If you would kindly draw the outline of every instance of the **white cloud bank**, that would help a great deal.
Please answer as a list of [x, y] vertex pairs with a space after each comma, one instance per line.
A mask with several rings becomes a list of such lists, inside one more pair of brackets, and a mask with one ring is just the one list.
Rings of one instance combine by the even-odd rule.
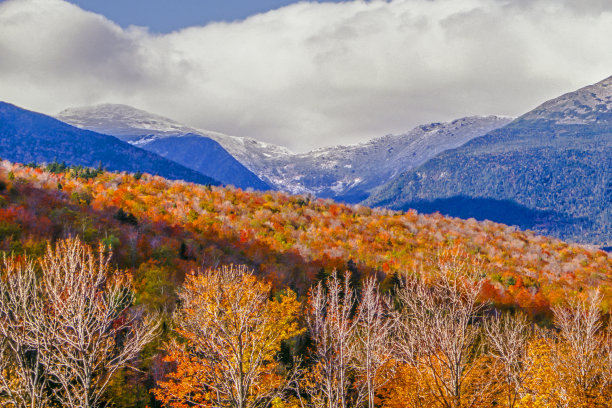
[[142, 28], [123, 29], [102, 16], [87, 12], [63, 0], [6, 0], [0, 3], [0, 99], [49, 114], [67, 107], [109, 102], [128, 104], [204, 128], [242, 136], [248, 136], [302, 150], [324, 145], [353, 143], [384, 134], [403, 132], [418, 124], [476, 114], [520, 115], [547, 99], [612, 75], [612, 2], [608, 0], [436, 0], [348, 1], [343, 3], [298, 3], [232, 23], [215, 23], [158, 36]]

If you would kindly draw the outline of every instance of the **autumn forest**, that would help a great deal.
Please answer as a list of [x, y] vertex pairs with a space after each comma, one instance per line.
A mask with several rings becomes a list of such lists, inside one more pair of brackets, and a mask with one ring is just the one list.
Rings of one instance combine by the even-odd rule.
[[378, 209], [277, 192], [252, 192], [231, 187], [203, 186], [139, 173], [131, 174], [53, 164], [45, 166], [15, 164], [4, 160], [0, 165], [0, 249], [3, 254], [0, 271], [0, 407], [123, 407], [350, 408], [612, 407], [612, 259], [604, 250], [572, 244], [493, 222]]

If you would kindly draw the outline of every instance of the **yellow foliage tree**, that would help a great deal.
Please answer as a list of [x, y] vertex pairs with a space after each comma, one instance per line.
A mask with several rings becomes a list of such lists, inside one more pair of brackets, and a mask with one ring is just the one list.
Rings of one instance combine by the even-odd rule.
[[399, 363], [395, 372], [394, 376], [380, 392], [378, 397], [377, 404], [382, 408], [423, 408], [435, 406], [436, 400], [432, 393], [428, 391], [427, 384], [421, 383], [419, 368], [413, 365], [405, 363]]
[[276, 359], [282, 342], [302, 333], [296, 320], [301, 307], [294, 292], [288, 291], [270, 301], [271, 284], [259, 280], [244, 266], [225, 266], [219, 269], [212, 269], [200, 274], [189, 275], [180, 294], [181, 307], [175, 316], [176, 331], [182, 339], [169, 344], [167, 360], [175, 363], [177, 368], [154, 391], [157, 398], [166, 405], [179, 408], [196, 406], [235, 407], [239, 408], [264, 407], [273, 403], [277, 405], [290, 377]]

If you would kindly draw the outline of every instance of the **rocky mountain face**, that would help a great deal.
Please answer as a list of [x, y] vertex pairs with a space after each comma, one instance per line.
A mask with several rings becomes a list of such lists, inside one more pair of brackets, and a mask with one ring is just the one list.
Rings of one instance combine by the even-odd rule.
[[439, 211], [445, 214], [465, 218], [488, 219], [579, 242], [609, 246], [612, 238], [612, 76], [598, 83], [564, 95], [543, 104], [504, 127], [472, 140], [461, 147], [443, 152], [415, 169], [402, 173], [380, 188], [363, 203], [368, 205], [402, 209], [414, 208], [423, 212]]
[[0, 102], [0, 157], [14, 162], [29, 163], [50, 163], [55, 161], [64, 162], [70, 165], [80, 165], [90, 167], [96, 167], [100, 164], [107, 169], [113, 171], [144, 172], [172, 179], [178, 179], [203, 184], [212, 184], [219, 185], [218, 181], [150, 152], [138, 148], [111, 136], [77, 128], [48, 116], [23, 109], [8, 103]]
[[[202, 163], [211, 163], [207, 157], [209, 146], [202, 142], [207, 138], [217, 142], [236, 159], [266, 183], [276, 189], [298, 194], [311, 194], [321, 197], [328, 197], [347, 202], [357, 202], [367, 198], [372, 189], [386, 182], [399, 173], [419, 165], [442, 151], [457, 147], [474, 138], [506, 124], [512, 119], [492, 116], [465, 118], [446, 123], [435, 123], [418, 127], [403, 135], [389, 135], [353, 146], [337, 146], [315, 150], [307, 153], [295, 154], [285, 148], [247, 138], [237, 137], [190, 127], [169, 119], [124, 105], [98, 105], [100, 106], [68, 109], [58, 114], [57, 118], [79, 127], [114, 135], [135, 145], [155, 152], [191, 168], [211, 175], [224, 182], [229, 182], [225, 174], [205, 172], [211, 170], [200, 167]], [[237, 171], [226, 171], [231, 175]], [[224, 167], [216, 165], [217, 170]]]

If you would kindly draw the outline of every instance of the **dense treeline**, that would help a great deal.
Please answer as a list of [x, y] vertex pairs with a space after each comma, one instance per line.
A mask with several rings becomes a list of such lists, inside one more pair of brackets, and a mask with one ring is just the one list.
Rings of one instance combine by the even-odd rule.
[[[354, 360], [365, 324], [358, 317], [363, 299], [376, 298], [375, 304], [388, 304], [379, 312], [370, 312], [369, 324], [379, 318], [393, 335], [387, 342], [407, 345], [408, 339], [398, 341], [398, 328], [402, 325], [422, 334], [428, 330], [394, 316], [409, 309], [402, 294], [406, 287], [428, 294], [442, 282], [448, 259], [438, 254], [461, 253], [465, 269], [478, 271], [468, 280], [476, 285], [478, 295], [466, 329], [476, 337], [466, 350], [466, 372], [494, 381], [493, 388], [463, 389], [461, 395], [479, 395], [480, 406], [486, 406], [484, 398], [501, 398], [500, 378], [520, 375], [504, 373], [486, 334], [496, 310], [504, 316], [524, 312], [529, 331], [524, 354], [544, 359], [538, 363], [553, 373], [539, 377], [529, 373], [534, 391], [540, 378], [562, 384], [556, 354], [564, 337], [553, 336], [561, 327], [556, 306], [585, 304], [595, 288], [599, 288], [596, 305], [604, 327], [610, 310], [612, 259], [604, 252], [555, 240], [494, 223], [378, 210], [274, 192], [262, 193], [169, 181], [145, 174], [130, 175], [68, 168], [56, 172], [4, 162], [0, 163], [0, 250], [17, 264], [46, 256], [49, 245], [71, 236], [94, 248], [101, 244], [110, 275], [123, 276], [121, 314], [138, 327], [152, 327], [150, 315], [160, 324], [158, 335], [123, 365], [118, 365], [98, 395], [99, 402], [113, 401], [116, 406], [193, 406], [179, 399], [194, 393], [207, 400], [202, 406], [237, 406], [225, 391], [193, 388], [221, 378], [210, 362], [237, 357], [209, 353], [220, 327], [195, 326], [186, 319], [190, 313], [204, 319], [203, 304], [230, 302], [232, 286], [260, 288], [259, 295], [251, 294], [253, 300], [262, 299], [259, 319], [272, 319], [284, 327], [270, 327], [266, 335], [279, 339], [256, 351], [262, 363], [248, 377], [255, 380], [256, 395], [239, 397], [248, 404], [328, 404], [398, 406], [413, 398], [415, 406], [431, 406], [443, 396], [435, 383], [438, 373], [419, 369], [433, 354], [424, 348], [411, 360], [393, 348], [376, 357], [370, 352], [368, 361], [381, 360], [373, 372]], [[340, 367], [320, 345], [334, 351], [338, 329], [328, 321], [328, 302], [336, 304], [346, 318], [345, 335], [352, 339], [342, 373], [334, 371]], [[48, 378], [52, 399], [67, 394], [50, 372]], [[229, 288], [222, 299], [219, 293], [201, 297], [210, 284]], [[37, 280], [44, 274], [35, 261], [29, 261]], [[349, 291], [344, 286], [347, 276], [354, 303], [343, 304]], [[459, 381], [469, 388], [476, 384], [468, 374]], [[328, 366], [328, 387], [322, 389], [320, 379]], [[566, 387], [549, 398], [566, 399]], [[247, 280], [238, 285], [229, 278], [233, 274]], [[120, 347], [125, 332], [117, 331], [115, 337]], [[229, 265], [246, 265], [228, 269], [233, 273], [218, 271]], [[604, 346], [598, 347], [597, 358], [602, 362]], [[521, 398], [537, 392], [520, 390]], [[328, 298], [338, 284], [336, 300]], [[603, 339], [603, 331], [597, 326], [597, 339]], [[334, 387], [341, 381], [345, 394]], [[433, 307], [426, 313], [444, 312]], [[318, 321], [310, 311], [319, 310]], [[462, 294], [464, 283], [456, 282]]]
[[[440, 253], [426, 268], [402, 275], [390, 295], [383, 295], [374, 275], [359, 283], [348, 272], [332, 274], [311, 288], [303, 304], [291, 289], [273, 293], [271, 285], [244, 266], [224, 266], [188, 275], [179, 294], [180, 301], [158, 352], [165, 362], [151, 390], [157, 401], [168, 407], [418, 407], [612, 407], [612, 329], [602, 312], [600, 291], [590, 291], [584, 299], [574, 299], [553, 307], [553, 327], [535, 327], [522, 312], [497, 312], [481, 293], [486, 278], [478, 264], [461, 252]], [[159, 335], [159, 318], [134, 306], [134, 290], [124, 272], [111, 270], [103, 246], [97, 254], [77, 239], [69, 239], [49, 248], [38, 262], [16, 257], [5, 258], [0, 288], [0, 404], [9, 407], [97, 407], [114, 403], [111, 382], [121, 380], [120, 371], [135, 364], [143, 347]]]

